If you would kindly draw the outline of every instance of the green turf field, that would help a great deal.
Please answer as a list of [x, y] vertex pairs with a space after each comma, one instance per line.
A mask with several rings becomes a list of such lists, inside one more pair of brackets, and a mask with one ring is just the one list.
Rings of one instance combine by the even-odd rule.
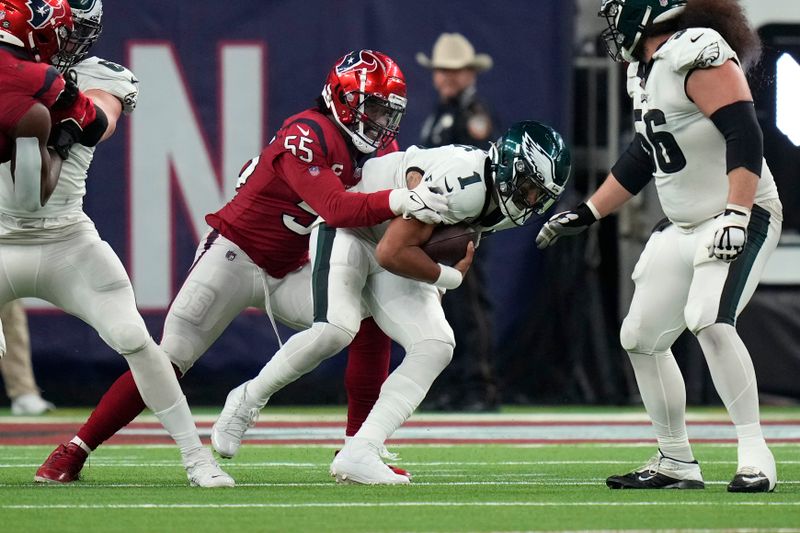
[[0, 446], [0, 532], [92, 532], [311, 531], [497, 531], [623, 529], [800, 529], [800, 449], [796, 444], [773, 446], [782, 481], [774, 494], [741, 495], [725, 493], [725, 484], [735, 469], [735, 448], [731, 445], [696, 445], [695, 452], [702, 464], [707, 487], [704, 491], [611, 491], [604, 486], [604, 477], [636, 467], [653, 449], [649, 446], [583, 444], [535, 446], [487, 445], [432, 446], [416, 445], [392, 447], [403, 456], [400, 465], [414, 471], [414, 484], [404, 487], [370, 487], [335, 484], [326, 472], [333, 453], [330, 446], [245, 446], [236, 460], [224, 464], [240, 485], [234, 489], [212, 490], [189, 488], [176, 450], [167, 446], [106, 446], [93, 455], [83, 481], [67, 486], [39, 486], [31, 482], [34, 470], [52, 448], [37, 446]]

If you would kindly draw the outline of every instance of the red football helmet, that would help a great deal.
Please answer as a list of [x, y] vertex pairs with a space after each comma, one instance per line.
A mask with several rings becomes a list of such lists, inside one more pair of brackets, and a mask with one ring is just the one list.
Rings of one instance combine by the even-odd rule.
[[396, 136], [406, 107], [406, 84], [403, 74], [395, 62], [388, 56], [380, 52], [369, 50], [359, 50], [350, 52], [338, 60], [329, 74], [322, 92], [323, 99], [334, 119], [350, 137], [355, 147], [363, 153], [371, 153], [390, 144]]
[[35, 61], [49, 63], [52, 57], [59, 51], [73, 29], [73, 21], [70, 7], [67, 0], [0, 0], [0, 42], [25, 49]]

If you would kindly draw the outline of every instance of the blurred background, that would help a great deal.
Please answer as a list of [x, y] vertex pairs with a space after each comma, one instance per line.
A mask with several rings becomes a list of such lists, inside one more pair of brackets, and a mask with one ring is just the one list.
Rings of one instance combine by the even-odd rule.
[[[571, 207], [597, 186], [630, 138], [632, 122], [624, 86], [624, 67], [609, 60], [597, 36], [606, 24], [596, 16], [600, 0], [447, 0], [435, 1], [303, 0], [169, 2], [142, 0], [135, 2], [105, 2], [104, 33], [92, 53], [130, 68], [140, 80], [140, 104], [119, 133], [97, 150], [90, 174], [86, 210], [127, 267], [151, 333], [159, 340], [165, 312], [191, 264], [198, 239], [205, 231], [204, 214], [216, 210], [232, 195], [238, 169], [267, 143], [284, 118], [312, 105], [334, 60], [351, 49], [374, 48], [396, 59], [407, 79], [409, 104], [399, 138], [401, 149], [419, 141], [423, 122], [437, 103], [430, 72], [414, 60], [419, 51], [428, 55], [441, 32], [459, 32], [468, 38], [478, 52], [491, 55], [495, 66], [478, 77], [478, 92], [491, 107], [497, 132], [518, 120], [534, 119], [550, 124], [563, 134], [574, 150], [573, 176], [562, 206]], [[654, 223], [662, 216], [651, 185], [621, 212], [593, 226], [588, 233], [541, 253], [532, 244], [541, 222], [490, 237], [485, 278], [492, 329], [493, 379], [500, 404], [627, 404], [639, 402], [627, 358], [618, 343], [618, 329], [632, 292], [630, 273]], [[742, 2], [765, 44], [765, 55], [751, 82], [765, 138], [766, 156], [780, 189], [786, 217], [783, 240], [738, 327], [753, 356], [764, 402], [800, 402], [800, 157], [800, 3], [796, 0], [747, 0]], [[93, 405], [126, 365], [87, 325], [37, 300], [28, 301], [34, 368], [44, 396], [59, 406]], [[253, 310], [240, 316], [182, 381], [191, 405], [221, 405], [229, 389], [255, 374], [278, 347], [267, 317]], [[336, 357], [276, 396], [271, 403], [344, 403], [343, 357]], [[691, 336], [683, 336], [674, 350], [686, 377], [690, 404], [718, 403], [702, 355]], [[279, 329], [284, 341], [292, 331]]]

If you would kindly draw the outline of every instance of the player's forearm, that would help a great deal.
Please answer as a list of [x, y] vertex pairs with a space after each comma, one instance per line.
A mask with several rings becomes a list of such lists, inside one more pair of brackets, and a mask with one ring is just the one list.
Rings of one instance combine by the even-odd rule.
[[733, 204], [748, 208], [751, 208], [754, 200], [759, 178], [757, 175], [743, 167], [739, 167], [730, 171], [728, 175], [729, 181], [729, 185], [728, 204]]
[[404, 277], [431, 283], [435, 282], [438, 278], [440, 273], [440, 268], [421, 248], [414, 246], [409, 246], [394, 250], [384, 250], [385, 254], [376, 252], [376, 257], [381, 267], [394, 274]]
[[62, 167], [62, 158], [53, 150], [46, 149], [43, 153], [43, 157], [46, 157], [49, 162], [47, 171], [42, 173], [41, 194], [41, 206], [45, 205], [56, 188]]
[[633, 195], [618, 182], [614, 175], [610, 173], [603, 183], [592, 195], [589, 200], [594, 208], [600, 216], [602, 218], [615, 211], [632, 197]]

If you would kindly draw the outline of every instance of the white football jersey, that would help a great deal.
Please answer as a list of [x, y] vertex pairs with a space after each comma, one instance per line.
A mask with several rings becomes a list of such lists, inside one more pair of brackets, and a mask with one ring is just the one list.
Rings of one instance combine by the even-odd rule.
[[[654, 176], [659, 198], [665, 214], [675, 224], [685, 227], [693, 226], [717, 215], [725, 209], [729, 190], [726, 162], [726, 142], [722, 134], [688, 97], [685, 90], [686, 77], [695, 69], [721, 66], [728, 60], [738, 60], [734, 51], [717, 31], [707, 28], [692, 28], [675, 34], [656, 51], [650, 64], [635, 62], [629, 65], [627, 76], [627, 90], [633, 101], [636, 132], [646, 139], [644, 145], [654, 157], [656, 170]], [[773, 177], [765, 161], [755, 197], [755, 203], [777, 199], [778, 194]]]
[[[45, 238], [51, 229], [73, 224], [77, 221], [89, 219], [82, 213], [83, 197], [86, 192], [85, 183], [95, 148], [76, 144], [70, 150], [69, 157], [63, 164], [58, 183], [46, 206], [34, 213], [26, 211], [17, 206], [14, 200], [9, 163], [0, 164], [0, 238], [35, 238], [41, 236]], [[138, 93], [138, 80], [129, 70], [122, 66], [96, 57], [90, 57], [76, 64], [73, 68], [77, 74], [78, 87], [84, 92], [94, 89], [101, 90], [116, 96], [122, 104], [124, 113], [132, 112], [136, 104]], [[34, 219], [11, 223], [11, 218]]]
[[[449, 210], [443, 217], [444, 224], [455, 224], [461, 222], [472, 222], [482, 213], [487, 197], [485, 174], [487, 153], [477, 148], [461, 145], [450, 145], [427, 149], [414, 146], [403, 152], [397, 152], [368, 160], [363, 168], [361, 180], [351, 191], [368, 193], [380, 190], [406, 188], [406, 173], [410, 170], [418, 170], [423, 176], [423, 181], [433, 188], [437, 188], [447, 197]], [[375, 226], [353, 230], [376, 244], [385, 232], [388, 222]]]

